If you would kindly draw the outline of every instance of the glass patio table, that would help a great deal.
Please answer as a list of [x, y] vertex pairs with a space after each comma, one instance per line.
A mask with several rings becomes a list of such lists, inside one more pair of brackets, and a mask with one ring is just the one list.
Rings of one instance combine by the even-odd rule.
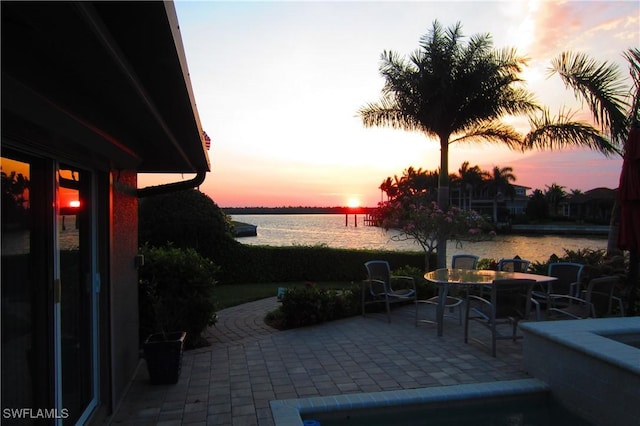
[[536, 284], [545, 285], [558, 279], [550, 276], [526, 273], [488, 270], [479, 270], [457, 269], [443, 268], [425, 273], [424, 278], [428, 281], [434, 283], [438, 286], [438, 304], [436, 313], [437, 319], [437, 330], [438, 336], [443, 336], [443, 321], [445, 304], [449, 287], [452, 286], [467, 288], [491, 285], [494, 280], [503, 279], [524, 279], [535, 280]]

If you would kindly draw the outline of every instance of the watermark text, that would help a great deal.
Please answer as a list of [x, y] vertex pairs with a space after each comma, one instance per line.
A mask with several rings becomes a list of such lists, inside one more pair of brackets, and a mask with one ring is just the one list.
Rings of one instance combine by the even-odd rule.
[[65, 419], [69, 417], [68, 409], [64, 408], [60, 409], [23, 408], [4, 408], [2, 411], [2, 418], [7, 419]]

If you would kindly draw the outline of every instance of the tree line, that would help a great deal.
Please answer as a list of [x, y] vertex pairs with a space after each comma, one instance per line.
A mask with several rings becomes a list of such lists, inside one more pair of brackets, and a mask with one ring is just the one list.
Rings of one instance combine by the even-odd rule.
[[[483, 170], [477, 165], [471, 166], [469, 162], [464, 161], [457, 172], [449, 175], [450, 189], [450, 203], [456, 202], [460, 208], [468, 210], [472, 209], [473, 198], [491, 199], [493, 204], [492, 218], [494, 223], [498, 222], [498, 207], [501, 201], [515, 198], [516, 194], [514, 183], [517, 179], [512, 167], [503, 167], [495, 166], [490, 170]], [[437, 201], [437, 192], [440, 170], [425, 170], [411, 166], [404, 170], [401, 176], [396, 175], [384, 179], [378, 188], [386, 195], [386, 201], [390, 202], [412, 198], [417, 196], [428, 202]], [[582, 194], [580, 189], [571, 189], [568, 193], [564, 186], [553, 183], [543, 190], [535, 189], [533, 193], [528, 196], [530, 200], [527, 206], [527, 216], [531, 219], [538, 220], [557, 215], [561, 203], [567, 200], [572, 196]]]

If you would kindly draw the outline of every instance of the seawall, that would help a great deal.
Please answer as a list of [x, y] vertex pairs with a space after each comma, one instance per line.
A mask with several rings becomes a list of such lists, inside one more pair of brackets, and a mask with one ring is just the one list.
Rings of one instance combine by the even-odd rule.
[[558, 225], [557, 224], [551, 225], [526, 225], [512, 225], [507, 232], [517, 234], [544, 234], [548, 235], [555, 234], [586, 235], [608, 235], [609, 230], [609, 226], [605, 225], [572, 225], [568, 224]]

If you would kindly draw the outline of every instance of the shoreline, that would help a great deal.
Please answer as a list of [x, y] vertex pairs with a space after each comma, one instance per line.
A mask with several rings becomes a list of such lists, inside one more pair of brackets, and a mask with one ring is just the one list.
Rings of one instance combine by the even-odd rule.
[[606, 225], [572, 225], [542, 224], [540, 225], [512, 225], [506, 233], [513, 234], [520, 234], [525, 235], [529, 234], [552, 235], [593, 235], [608, 236], [610, 226]]
[[[550, 224], [546, 225], [513, 225], [498, 232], [499, 234], [510, 235], [564, 235], [587, 236], [600, 236], [604, 237], [608, 236], [609, 230], [609, 226], [605, 225], [564, 225]], [[257, 225], [232, 220], [234, 237], [238, 237], [257, 236]]]
[[240, 208], [234, 207], [220, 209], [227, 215], [281, 215], [286, 214], [290, 215], [311, 214], [369, 214], [377, 209], [373, 207], [242, 207]]

